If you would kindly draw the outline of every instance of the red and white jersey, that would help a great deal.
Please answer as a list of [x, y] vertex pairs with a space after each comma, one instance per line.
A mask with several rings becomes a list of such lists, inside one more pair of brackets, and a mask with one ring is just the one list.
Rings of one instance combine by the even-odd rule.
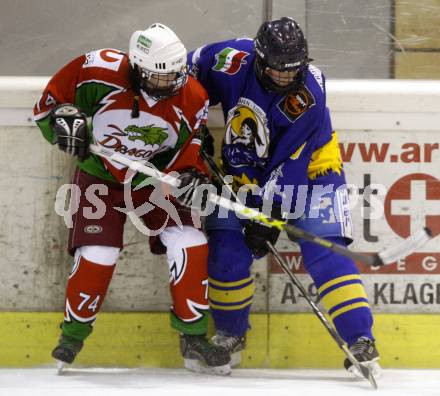
[[[149, 161], [162, 170], [176, 170], [193, 167], [206, 173], [206, 169], [199, 155], [200, 141], [195, 135], [196, 130], [207, 121], [208, 103], [207, 93], [197, 80], [189, 76], [187, 82], [175, 96], [159, 100], [154, 99], [142, 91], [139, 97], [139, 116], [133, 119], [132, 112], [136, 94], [131, 87], [130, 76], [130, 67], [126, 53], [113, 49], [102, 49], [87, 53], [71, 61], [53, 76], [34, 108], [35, 119], [47, 139], [53, 141], [53, 135], [47, 121], [50, 110], [59, 103], [72, 103], [79, 107], [91, 120], [92, 142], [120, 153], [133, 160], [144, 162]], [[126, 168], [120, 164], [104, 160], [104, 168], [100, 159], [93, 156], [78, 165], [81, 169], [96, 176], [108, 179], [103, 172], [107, 171], [118, 181], [124, 180]]]

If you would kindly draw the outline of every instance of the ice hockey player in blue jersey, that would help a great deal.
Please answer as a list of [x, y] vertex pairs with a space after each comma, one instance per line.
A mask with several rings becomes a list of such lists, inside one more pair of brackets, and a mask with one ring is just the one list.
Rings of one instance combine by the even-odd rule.
[[[345, 178], [339, 150], [337, 134], [332, 128], [329, 111], [326, 105], [325, 75], [310, 62], [306, 40], [301, 29], [293, 19], [285, 17], [278, 20], [263, 23], [254, 39], [236, 39], [205, 45], [190, 53], [188, 58], [192, 73], [208, 92], [211, 105], [221, 104], [224, 113], [225, 131], [221, 153], [221, 162], [224, 173], [233, 176], [233, 186], [237, 188], [247, 183], [261, 187], [259, 194], [246, 204], [261, 205], [273, 199], [272, 217], [288, 218], [292, 224], [343, 245], [351, 243], [351, 223]], [[206, 227], [209, 237], [209, 299], [216, 328], [213, 342], [226, 347], [231, 353], [233, 363], [239, 363], [239, 352], [244, 349], [254, 291], [254, 283], [250, 270], [253, 259], [263, 257], [267, 252], [266, 241], [276, 242], [279, 232], [255, 222], [241, 220], [231, 211], [225, 217], [216, 212], [207, 218]], [[358, 269], [352, 260], [309, 242], [299, 241], [306, 269], [313, 279], [323, 304], [339, 333], [358, 360], [371, 367], [375, 375], [380, 373], [379, 357], [371, 330], [373, 318]], [[343, 365], [350, 371], [357, 372], [347, 358]]]

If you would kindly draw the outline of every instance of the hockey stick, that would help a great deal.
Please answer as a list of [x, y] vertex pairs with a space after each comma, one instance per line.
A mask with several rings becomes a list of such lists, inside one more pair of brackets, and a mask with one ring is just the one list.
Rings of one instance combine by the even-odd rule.
[[[377, 390], [377, 384], [371, 371], [366, 367], [360, 364], [347, 345], [327, 319], [323, 313], [310, 297], [302, 284], [289, 267], [278, 251], [271, 242], [267, 241], [266, 244], [272, 254], [284, 272], [289, 278], [292, 284], [296, 286], [322, 324], [326, 329], [330, 335], [353, 365], [364, 378], [368, 380], [373, 387]], [[211, 171], [214, 175], [223, 185], [227, 187], [229, 191], [236, 201], [240, 201], [238, 197], [229, 185], [225, 182], [224, 177], [214, 160], [210, 157], [202, 153], [202, 156], [208, 164]]]
[[364, 378], [368, 380], [373, 387], [377, 390], [377, 384], [371, 371], [365, 366], [359, 363], [346, 344], [319, 308], [308, 295], [304, 287], [288, 266], [274, 246], [270, 242], [266, 242], [268, 247], [282, 269], [292, 282], [299, 290], [313, 311], [330, 335], [357, 370], [361, 373]]
[[[371, 255], [354, 252], [343, 246], [319, 237], [311, 233], [289, 224], [285, 221], [271, 218], [259, 211], [248, 207], [238, 202], [234, 202], [230, 200], [213, 193], [209, 193], [207, 199], [212, 203], [232, 211], [250, 220], [259, 222], [269, 227], [275, 227], [281, 231], [285, 231], [292, 239], [309, 241], [342, 255], [371, 266], [381, 266], [390, 264], [401, 258], [405, 257], [429, 241], [431, 236], [430, 230], [426, 227], [405, 240], [400, 244], [378, 253]], [[92, 143], [89, 147], [91, 153], [106, 159], [115, 161], [145, 175], [158, 179], [162, 182], [175, 187], [179, 187], [180, 182], [177, 178], [163, 173], [154, 168], [144, 165], [138, 161], [134, 161], [118, 153]]]
[[[399, 244], [389, 248], [381, 252], [370, 255], [354, 252], [343, 246], [332, 242], [280, 220], [275, 220], [270, 218], [259, 212], [252, 220], [260, 222], [269, 226], [273, 226], [286, 232], [293, 239], [308, 241], [329, 249], [334, 252], [371, 266], [382, 266], [394, 263], [398, 260], [407, 256], [427, 243], [431, 237], [431, 231], [426, 227], [406, 239]], [[203, 153], [202, 156], [207, 163], [214, 174], [223, 184], [227, 185], [223, 179], [223, 175], [212, 158]], [[229, 189], [232, 194], [237, 195], [230, 189]], [[248, 209], [253, 212], [257, 212], [253, 209]]]

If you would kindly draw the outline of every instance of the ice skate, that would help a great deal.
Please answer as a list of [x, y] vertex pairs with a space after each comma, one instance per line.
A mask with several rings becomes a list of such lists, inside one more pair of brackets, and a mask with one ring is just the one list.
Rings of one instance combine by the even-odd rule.
[[208, 374], [221, 375], [229, 375], [231, 371], [229, 354], [225, 349], [211, 343], [207, 340], [205, 335], [186, 335], [184, 334], [180, 336], [180, 347], [182, 355], [184, 359], [184, 367], [191, 371]]
[[62, 334], [59, 340], [57, 345], [52, 352], [52, 357], [56, 359], [57, 363], [57, 371], [59, 375], [62, 374], [67, 364], [71, 364], [74, 360], [77, 354], [79, 353], [83, 346], [83, 341], [78, 340], [68, 336]]
[[230, 366], [235, 367], [241, 363], [241, 351], [245, 349], [246, 345], [246, 336], [229, 336], [222, 332], [217, 332], [212, 338], [211, 340], [213, 344], [221, 347], [227, 350], [230, 355], [231, 359]]
[[[381, 375], [381, 368], [378, 362], [380, 357], [376, 348], [374, 341], [366, 337], [360, 337], [349, 349], [357, 360], [364, 366], [367, 367], [375, 378], [379, 378]], [[354, 374], [357, 378], [363, 378], [362, 374], [361, 374], [347, 358], [344, 362], [344, 367], [350, 372]]]

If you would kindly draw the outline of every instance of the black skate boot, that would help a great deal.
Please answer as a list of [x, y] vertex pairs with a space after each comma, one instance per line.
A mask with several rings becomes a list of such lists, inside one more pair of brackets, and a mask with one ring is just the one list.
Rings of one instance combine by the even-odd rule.
[[77, 354], [79, 353], [83, 346], [83, 341], [78, 340], [69, 336], [62, 334], [59, 340], [57, 345], [52, 352], [52, 357], [56, 359], [58, 362], [57, 364], [58, 372], [61, 373], [63, 369], [65, 363], [70, 364], [73, 362]]
[[230, 357], [228, 352], [223, 348], [214, 345], [207, 340], [205, 335], [192, 335], [182, 334], [180, 337], [180, 347], [182, 355], [184, 359], [184, 367], [189, 370], [201, 373], [220, 375], [229, 375], [231, 371], [230, 364]]
[[[379, 378], [381, 374], [381, 368], [378, 362], [379, 358], [379, 355], [374, 343], [375, 342], [367, 337], [360, 337], [354, 344], [350, 346], [350, 350], [359, 363], [367, 367], [371, 372], [375, 378]], [[363, 378], [362, 374], [360, 373], [348, 359], [345, 359], [344, 366], [349, 372], [353, 373], [356, 377]]]
[[241, 351], [245, 349], [246, 345], [246, 336], [230, 336], [220, 331], [218, 331], [212, 338], [211, 340], [213, 344], [221, 347], [225, 349], [229, 352], [231, 359], [230, 366], [235, 367], [241, 363]]

